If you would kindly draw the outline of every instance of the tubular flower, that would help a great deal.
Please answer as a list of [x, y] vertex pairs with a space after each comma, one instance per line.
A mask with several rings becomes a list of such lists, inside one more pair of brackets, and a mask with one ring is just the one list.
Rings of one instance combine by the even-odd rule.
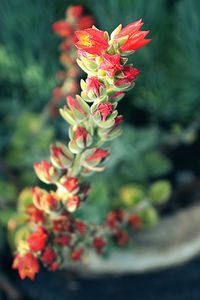
[[102, 57], [103, 62], [100, 64], [99, 69], [101, 70], [105, 70], [106, 74], [111, 78], [114, 76], [117, 71], [122, 70], [123, 66], [120, 63], [120, 55], [118, 54], [113, 55], [105, 54]]
[[39, 265], [37, 259], [29, 252], [27, 252], [27, 253], [23, 255], [17, 254], [14, 259], [12, 267], [14, 269], [18, 269], [21, 279], [26, 279], [24, 278], [28, 277], [33, 280], [35, 276], [35, 274], [39, 272]]
[[77, 208], [79, 204], [79, 201], [80, 203], [78, 196], [76, 195], [74, 195], [70, 197], [67, 202], [66, 207], [69, 212], [74, 212]]
[[77, 250], [76, 246], [72, 251], [71, 253], [71, 257], [73, 261], [77, 261], [80, 260], [84, 251], [84, 248], [82, 248], [78, 250]]
[[144, 39], [145, 37], [149, 32], [150, 31], [139, 31], [140, 27], [143, 25], [142, 20], [141, 18], [139, 21], [132, 23], [123, 28], [115, 37], [115, 40], [119, 40], [119, 39], [127, 36], [127, 39], [119, 49], [119, 50], [121, 53], [129, 51], [134, 51], [142, 47], [152, 40], [150, 39]]
[[87, 29], [83, 30], [85, 31], [77, 31], [76, 34], [77, 39], [78, 37], [78, 41], [76, 44], [77, 48], [85, 51], [86, 52], [91, 54], [100, 56], [104, 50], [105, 49], [109, 46], [107, 41], [105, 38], [105, 33], [102, 31], [97, 29], [91, 28]]
[[35, 171], [37, 175], [40, 179], [42, 181], [46, 183], [49, 183], [53, 181], [59, 174], [55, 169], [52, 164], [47, 162], [48, 161], [43, 160], [43, 161], [39, 163], [35, 163], [34, 166]]

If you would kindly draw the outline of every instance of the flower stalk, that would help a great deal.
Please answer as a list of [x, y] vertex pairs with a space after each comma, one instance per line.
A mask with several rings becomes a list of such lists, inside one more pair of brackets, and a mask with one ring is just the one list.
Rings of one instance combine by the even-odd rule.
[[[33, 206], [27, 209], [31, 229], [24, 241], [20, 242], [17, 254], [14, 261], [13, 268], [17, 268], [22, 279], [27, 276], [33, 279], [35, 274], [39, 269], [38, 260], [53, 271], [60, 267], [67, 253], [69, 259], [73, 261], [84, 260], [87, 255], [87, 248], [94, 248], [99, 255], [105, 251], [108, 237], [111, 236], [113, 240], [122, 247], [128, 242], [130, 236], [122, 229], [126, 226], [130, 226], [134, 230], [140, 228], [142, 221], [139, 216], [120, 210], [111, 211], [107, 216], [104, 223], [100, 226], [81, 221], [73, 217], [73, 213], [84, 203], [90, 192], [90, 184], [85, 178], [93, 173], [103, 171], [106, 167], [105, 163], [111, 154], [109, 149], [103, 147], [106, 142], [115, 138], [121, 134], [121, 124], [123, 117], [118, 115], [117, 104], [124, 97], [125, 93], [135, 85], [134, 81], [140, 71], [127, 64], [128, 59], [121, 56], [131, 54], [151, 40], [144, 40], [146, 33], [138, 30], [144, 24], [140, 21], [130, 24], [123, 29], [121, 25], [114, 30], [111, 35], [94, 27], [76, 32], [76, 46], [78, 50], [77, 64], [87, 73], [87, 80], [81, 80], [82, 93], [75, 97], [67, 96], [67, 105], [59, 111], [61, 115], [70, 125], [69, 130], [69, 141], [67, 145], [59, 142], [51, 146], [50, 162], [43, 161], [34, 165], [35, 171], [40, 180], [47, 184], [55, 185], [55, 189], [46, 191], [38, 187], [32, 188], [33, 200]], [[54, 29], [63, 37], [67, 37], [71, 29], [68, 23], [54, 23]], [[79, 8], [68, 12], [71, 19], [78, 17], [80, 13]]]

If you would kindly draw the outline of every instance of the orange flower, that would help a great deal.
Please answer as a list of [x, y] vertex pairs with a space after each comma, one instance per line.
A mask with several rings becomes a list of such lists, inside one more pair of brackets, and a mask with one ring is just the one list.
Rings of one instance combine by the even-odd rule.
[[13, 262], [12, 268], [14, 269], [18, 269], [19, 274], [22, 280], [23, 279], [27, 277], [28, 277], [33, 280], [35, 276], [36, 275], [34, 274], [39, 272], [39, 265], [37, 259], [29, 252], [26, 253], [26, 254], [22, 256], [19, 254], [16, 255]]
[[91, 28], [87, 29], [83, 30], [85, 31], [77, 31], [76, 34], [77, 39], [78, 37], [78, 41], [76, 44], [77, 48], [86, 51], [86, 52], [91, 54], [100, 56], [102, 54], [103, 50], [107, 48], [109, 45], [107, 41], [105, 39], [105, 33], [102, 31], [97, 29]]

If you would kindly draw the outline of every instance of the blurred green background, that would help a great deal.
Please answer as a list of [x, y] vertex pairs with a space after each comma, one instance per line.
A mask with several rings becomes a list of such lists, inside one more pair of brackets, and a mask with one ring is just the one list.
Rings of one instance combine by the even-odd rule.
[[[126, 184], [139, 184], [145, 187], [154, 181], [162, 179], [170, 181], [175, 191], [181, 185], [197, 180], [200, 174], [200, 161], [199, 157], [200, 141], [199, 134], [200, 116], [199, 112], [200, 100], [200, 1], [196, 0], [100, 0], [69, 1], [59, 0], [0, 0], [0, 100], [0, 223], [5, 227], [10, 216], [15, 210], [18, 194], [25, 187], [33, 186], [38, 183], [32, 167], [33, 163], [49, 157], [49, 145], [57, 140], [67, 141], [67, 124], [59, 117], [55, 120], [48, 115], [48, 104], [53, 89], [56, 85], [55, 74], [60, 68], [58, 44], [62, 41], [52, 31], [52, 23], [64, 17], [66, 8], [70, 5], [83, 4], [86, 13], [94, 16], [96, 26], [103, 30], [110, 32], [121, 22], [124, 26], [142, 17], [144, 22], [144, 29], [150, 29], [150, 37], [153, 41], [132, 55], [130, 60], [141, 72], [137, 79], [135, 88], [122, 100], [119, 106], [119, 110], [124, 116], [123, 135], [111, 143], [112, 157], [105, 172], [92, 177], [93, 189], [88, 204], [82, 212], [84, 217], [92, 215], [93, 219], [100, 220], [110, 208], [110, 199], [114, 199], [114, 205], [118, 202], [118, 190]], [[3, 244], [4, 234], [0, 226], [1, 234], [0, 248]]]

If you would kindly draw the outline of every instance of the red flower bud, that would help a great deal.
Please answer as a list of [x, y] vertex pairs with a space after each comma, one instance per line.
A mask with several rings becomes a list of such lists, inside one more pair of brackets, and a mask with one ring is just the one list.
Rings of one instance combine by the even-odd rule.
[[65, 182], [61, 184], [65, 187], [64, 188], [69, 192], [72, 192], [76, 190], [78, 191], [79, 187], [79, 183], [77, 178], [75, 177], [67, 177], [66, 181], [63, 181]]
[[129, 238], [126, 232], [124, 231], [119, 231], [118, 233], [114, 235], [114, 239], [120, 247], [123, 247], [128, 243], [129, 239]]
[[77, 250], [76, 246], [75, 246], [71, 253], [71, 258], [73, 261], [77, 261], [80, 260], [84, 251], [84, 248], [82, 248], [79, 250]]
[[114, 76], [116, 72], [117, 71], [122, 70], [123, 66], [120, 63], [120, 56], [119, 54], [111, 55], [107, 54], [103, 54], [102, 58], [103, 62], [99, 65], [99, 69], [104, 70], [105, 70], [106, 73], [110, 78]]
[[128, 224], [130, 225], [132, 229], [136, 230], [140, 228], [141, 227], [143, 222], [141, 218], [139, 216], [135, 215], [131, 215], [128, 220]]
[[101, 103], [99, 104], [96, 112], [100, 112], [102, 122], [103, 120], [103, 123], [106, 119], [108, 115], [109, 116], [112, 112], [112, 104], [108, 102], [103, 102], [105, 103]]
[[98, 159], [102, 160], [101, 161], [108, 155], [107, 151], [101, 148], [97, 148], [94, 153], [90, 156], [86, 158], [86, 160], [87, 162], [92, 161]]
[[42, 175], [48, 179], [50, 182], [52, 179], [50, 174], [50, 170], [52, 166], [53, 168], [53, 165], [44, 160], [39, 163], [35, 163], [34, 165], [34, 168], [37, 174], [43, 173]]
[[94, 22], [93, 16], [89, 15], [85, 16], [83, 16], [78, 20], [77, 24], [78, 28], [82, 30], [86, 29], [90, 27], [93, 27], [91, 26], [95, 23]]
[[118, 227], [119, 223], [123, 221], [124, 217], [124, 215], [123, 211], [119, 209], [116, 209], [108, 213], [107, 217], [106, 218], [106, 222], [107, 226], [108, 226], [113, 229], [116, 229]]
[[85, 237], [85, 224], [84, 223], [80, 221], [76, 221], [76, 224], [75, 224], [77, 231], [79, 231], [83, 237], [84, 235]]
[[37, 223], [46, 223], [45, 217], [44, 213], [33, 205], [28, 205], [27, 208], [26, 213], [30, 216], [30, 220], [32, 220], [36, 222]]
[[58, 86], [56, 87], [55, 87], [52, 93], [53, 98], [57, 100], [59, 100], [63, 98], [64, 96], [62, 90], [63, 89], [59, 86]]
[[91, 91], [95, 94], [98, 99], [100, 97], [100, 93], [99, 91], [100, 87], [106, 88], [106, 86], [99, 81], [98, 77], [94, 76], [87, 78], [86, 82], [87, 84], [86, 93], [89, 93]]
[[78, 100], [77, 99], [70, 96], [68, 96], [67, 98], [66, 96], [67, 103], [69, 108], [73, 115], [73, 108], [79, 111], [82, 115], [86, 115], [86, 113], [81, 106]]
[[54, 220], [52, 225], [53, 231], [58, 232], [71, 232], [71, 223], [69, 218], [68, 217], [64, 218], [66, 219]]
[[117, 86], [122, 84], [126, 84], [132, 82], [140, 72], [140, 71], [135, 68], [133, 68], [129, 66], [124, 66], [126, 67], [123, 67], [122, 71], [124, 75], [124, 77], [117, 80], [118, 81], [114, 84]]
[[67, 208], [69, 212], [74, 212], [77, 208], [79, 204], [79, 199], [77, 195], [74, 195], [69, 198], [68, 199], [66, 204], [66, 208]]
[[95, 237], [93, 241], [93, 245], [95, 249], [96, 248], [97, 249], [97, 253], [101, 254], [103, 250], [103, 249], [106, 244], [105, 240], [101, 237]]
[[55, 243], [60, 243], [62, 246], [63, 247], [71, 245], [70, 244], [70, 236], [63, 236], [59, 237], [55, 237], [54, 240]]
[[78, 18], [82, 15], [83, 11], [83, 7], [80, 5], [75, 5], [77, 6], [72, 6], [67, 9], [67, 14], [69, 17]]
[[14, 259], [12, 267], [14, 269], [18, 269], [19, 274], [22, 280], [23, 279], [27, 277], [28, 277], [33, 280], [35, 276], [35, 274], [39, 272], [39, 265], [37, 259], [29, 252], [28, 252], [24, 255], [17, 254]]
[[109, 98], [111, 101], [117, 99], [119, 96], [120, 100], [124, 95], [124, 93], [120, 91], [119, 91], [115, 93]]
[[65, 38], [71, 35], [72, 31], [72, 29], [71, 24], [66, 21], [58, 21], [52, 24], [54, 25], [52, 27], [54, 32], [59, 35], [63, 38]]
[[72, 158], [63, 151], [65, 150], [60, 147], [57, 147], [53, 145], [51, 145], [52, 158], [56, 159], [56, 164], [54, 164], [58, 167], [64, 168], [64, 167], [69, 165], [70, 163], [71, 161], [72, 163]]
[[42, 251], [45, 247], [46, 240], [47, 238], [47, 234], [46, 230], [42, 227], [40, 227], [42, 226], [38, 227], [36, 231], [29, 236], [26, 240], [26, 241], [29, 245], [31, 251], [35, 252], [36, 251]]
[[88, 134], [84, 127], [77, 127], [76, 131], [75, 132], [75, 141], [77, 141], [77, 139], [82, 138], [84, 147], [86, 147], [87, 142], [86, 139], [88, 135]]
[[42, 255], [40, 259], [41, 259], [42, 262], [48, 264], [53, 264], [51, 263], [55, 260], [56, 256], [54, 250], [51, 248], [49, 248], [45, 250]]
[[55, 271], [58, 269], [59, 265], [59, 263], [54, 263], [50, 265], [49, 269], [54, 272]]
[[78, 38], [78, 42], [76, 44], [77, 48], [86, 51], [86, 52], [91, 54], [100, 56], [102, 54], [103, 50], [107, 48], [109, 45], [107, 41], [105, 39], [105, 33], [102, 31], [97, 29], [91, 28], [80, 31], [78, 31], [75, 33], [77, 38]]

